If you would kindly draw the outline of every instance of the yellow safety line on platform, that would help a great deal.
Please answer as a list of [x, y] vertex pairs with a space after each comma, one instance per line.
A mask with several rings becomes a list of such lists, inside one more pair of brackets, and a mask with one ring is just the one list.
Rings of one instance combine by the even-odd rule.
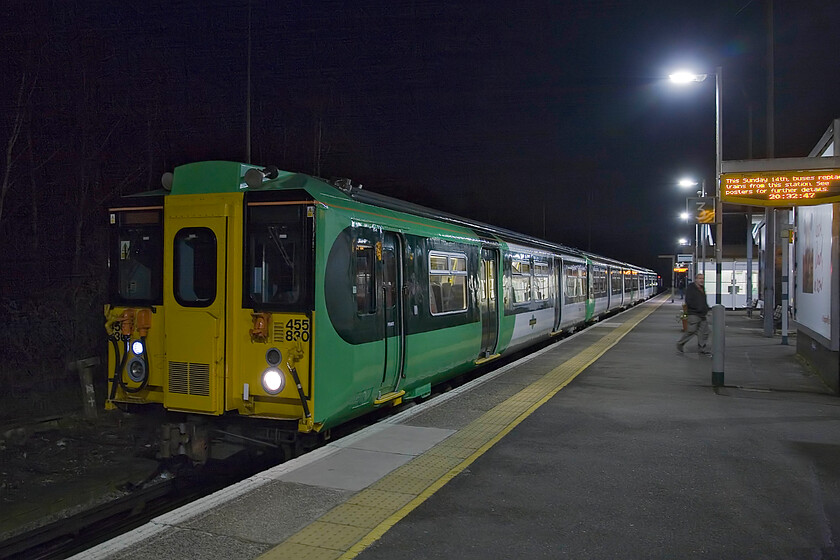
[[620, 326], [549, 372], [540, 379], [485, 413], [467, 426], [331, 510], [314, 522], [261, 556], [260, 560], [349, 560], [354, 558], [489, 449], [615, 345], [643, 320], [668, 299], [659, 296], [640, 308]]

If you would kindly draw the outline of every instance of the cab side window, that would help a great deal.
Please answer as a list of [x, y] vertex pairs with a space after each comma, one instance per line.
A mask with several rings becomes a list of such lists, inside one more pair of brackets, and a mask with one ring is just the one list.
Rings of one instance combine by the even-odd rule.
[[355, 243], [355, 249], [354, 253], [355, 261], [355, 282], [354, 291], [357, 308], [358, 315], [368, 315], [376, 312], [376, 306], [374, 273], [375, 255], [373, 246], [365, 240], [358, 239]]

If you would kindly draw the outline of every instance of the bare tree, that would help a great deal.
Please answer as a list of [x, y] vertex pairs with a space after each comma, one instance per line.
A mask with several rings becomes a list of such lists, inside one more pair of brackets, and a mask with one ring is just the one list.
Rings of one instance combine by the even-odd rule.
[[30, 80], [27, 74], [23, 71], [21, 78], [15, 109], [14, 121], [12, 127], [7, 143], [5, 157], [5, 166], [3, 177], [2, 185], [0, 185], [0, 221], [2, 221], [5, 200], [12, 183], [11, 178], [12, 165], [14, 160], [15, 147], [19, 138], [22, 126], [25, 120], [30, 98], [35, 86], [36, 78]]

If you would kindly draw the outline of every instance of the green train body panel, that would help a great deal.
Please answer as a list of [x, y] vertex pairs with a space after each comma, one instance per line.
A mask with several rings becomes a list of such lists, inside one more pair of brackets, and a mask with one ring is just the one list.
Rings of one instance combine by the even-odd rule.
[[[373, 404], [380, 386], [383, 367], [382, 341], [352, 347], [348, 347], [334, 331], [323, 325], [316, 337], [316, 345], [331, 341], [335, 350], [330, 352], [319, 352], [317, 356], [315, 392], [316, 396], [316, 421], [326, 429], [340, 424], [363, 413], [374, 410], [377, 406]], [[427, 385], [433, 385], [474, 368], [481, 334], [479, 326], [469, 325], [434, 332], [411, 335], [406, 340], [405, 378], [401, 382], [399, 388], [410, 394], [414, 390]]]
[[[500, 314], [500, 318], [498, 330], [497, 353], [502, 354], [509, 348], [513, 337], [515, 322], [515, 316], [506, 315], [503, 311]], [[502, 280], [503, 276], [500, 264], [497, 286], [497, 302], [504, 302], [505, 298], [505, 286]], [[500, 250], [502, 254], [509, 252], [509, 245], [502, 240], [500, 243]]]
[[591, 298], [586, 300], [586, 311], [585, 320], [588, 322], [592, 320], [595, 316], [595, 300]]
[[[316, 281], [315, 292], [316, 319], [314, 335], [315, 355], [314, 420], [325, 429], [376, 408], [374, 401], [378, 395], [383, 374], [384, 341], [380, 340], [365, 344], [350, 344], [337, 333], [329, 317], [324, 281]], [[412, 216], [410, 220], [400, 213], [359, 203], [333, 188], [311, 179], [304, 187], [318, 202], [316, 226], [316, 280], [327, 277], [328, 254], [332, 244], [349, 224], [422, 237], [449, 239], [465, 245], [478, 245], [479, 241], [470, 230], [449, 225], [444, 227], [430, 220]], [[475, 323], [434, 331], [405, 336], [404, 378], [399, 381], [398, 389], [408, 393], [422, 386], [439, 382], [474, 367], [481, 339], [481, 324]]]

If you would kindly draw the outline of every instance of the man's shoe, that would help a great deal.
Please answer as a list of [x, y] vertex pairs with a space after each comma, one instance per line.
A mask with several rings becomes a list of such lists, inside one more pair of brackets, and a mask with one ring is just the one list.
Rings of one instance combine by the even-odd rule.
[[677, 343], [676, 346], [678, 352], [683, 353], [684, 351], [683, 345], [679, 343]]

